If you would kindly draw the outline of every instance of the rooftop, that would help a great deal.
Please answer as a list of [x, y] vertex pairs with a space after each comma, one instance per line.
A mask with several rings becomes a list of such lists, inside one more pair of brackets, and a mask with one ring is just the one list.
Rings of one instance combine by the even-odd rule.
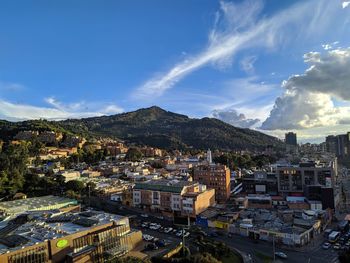
[[171, 180], [162, 179], [160, 180], [151, 180], [143, 182], [139, 182], [135, 183], [135, 185], [134, 189], [140, 189], [147, 190], [160, 191], [177, 193], [181, 193], [184, 187], [187, 186], [195, 184], [195, 183], [187, 181]]
[[32, 198], [22, 199], [12, 201], [0, 202], [0, 211], [2, 211], [10, 213], [18, 213], [26, 211], [37, 210], [42, 210], [47, 208], [52, 209], [51, 207], [59, 205], [70, 205], [68, 204], [76, 205], [77, 201], [76, 200], [58, 196], [48, 195], [49, 196], [36, 197]]
[[[23, 221], [20, 223], [15, 224], [14, 221], [16, 217], [14, 216], [0, 223], [5, 226], [1, 230], [11, 227], [10, 231], [6, 231], [6, 234], [0, 236], [0, 254], [7, 253], [7, 251], [17, 250], [25, 246], [29, 246], [46, 241], [46, 240], [57, 239], [72, 234], [90, 229], [96, 226], [103, 225], [114, 221], [118, 224], [123, 225], [128, 225], [129, 223], [127, 217], [97, 211], [70, 213], [60, 213], [53, 216], [51, 215], [55, 213], [49, 213], [46, 211], [36, 211], [27, 213], [27, 220]], [[23, 215], [17, 217], [23, 217]]]

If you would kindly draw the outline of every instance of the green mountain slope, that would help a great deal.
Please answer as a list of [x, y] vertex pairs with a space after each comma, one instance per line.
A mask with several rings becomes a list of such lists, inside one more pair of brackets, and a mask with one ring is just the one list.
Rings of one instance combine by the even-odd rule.
[[[282, 142], [276, 138], [253, 130], [237, 128], [216, 119], [212, 118], [193, 119], [183, 115], [170, 112], [155, 106], [149, 108], [136, 110], [136, 111], [109, 116], [96, 117], [81, 119], [75, 119], [56, 122], [50, 122], [44, 121], [46, 126], [51, 126], [59, 130], [64, 130], [71, 133], [80, 134], [84, 136], [107, 136], [121, 139], [127, 142], [163, 148], [172, 149], [176, 148], [180, 149], [192, 147], [198, 149], [205, 149], [240, 150], [244, 149], [255, 150], [263, 150], [267, 145], [272, 145], [278, 148], [282, 147]], [[19, 124], [6, 122], [7, 126], [11, 126], [10, 124], [23, 127], [31, 121]], [[0, 121], [0, 137], [1, 135], [1, 128], [3, 124]]]

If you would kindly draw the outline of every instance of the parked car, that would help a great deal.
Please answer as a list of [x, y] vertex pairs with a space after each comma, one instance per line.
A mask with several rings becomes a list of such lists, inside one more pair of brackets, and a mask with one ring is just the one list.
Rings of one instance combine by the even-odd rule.
[[331, 246], [331, 244], [327, 242], [325, 242], [322, 246], [323, 249], [329, 249]]
[[177, 232], [176, 235], [177, 236], [179, 237], [182, 236], [182, 230], [181, 230]]
[[155, 238], [152, 236], [147, 234], [143, 234], [142, 239], [143, 237], [143, 240], [147, 241], [151, 241]]
[[149, 223], [147, 222], [145, 222], [140, 225], [144, 228], [148, 228], [149, 227]]
[[287, 259], [288, 258], [286, 254], [282, 252], [275, 252], [275, 256], [276, 256], [283, 259]]
[[151, 226], [149, 228], [153, 230], [158, 230], [161, 226], [161, 225], [153, 223], [149, 225]]
[[341, 249], [341, 245], [338, 243], [337, 243], [332, 247], [336, 250], [340, 250]]
[[141, 214], [140, 216], [144, 218], [147, 218], [150, 217], [146, 214]]
[[173, 228], [171, 227], [166, 227], [168, 228], [164, 228], [164, 233], [169, 233], [173, 231]]
[[186, 238], [191, 234], [188, 232], [186, 232], [184, 235], [185, 239]]

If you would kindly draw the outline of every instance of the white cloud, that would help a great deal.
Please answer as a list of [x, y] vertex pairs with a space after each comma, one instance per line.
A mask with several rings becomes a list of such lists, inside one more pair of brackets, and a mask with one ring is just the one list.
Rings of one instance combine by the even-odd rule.
[[148, 98], [152, 98], [162, 95], [164, 91], [171, 89], [176, 83], [192, 72], [202, 67], [210, 64], [220, 68], [231, 65], [233, 57], [238, 51], [254, 47], [262, 47], [275, 48], [280, 45], [284, 45], [286, 41], [302, 42], [306, 39], [312, 39], [331, 28], [334, 32], [337, 28], [334, 24], [334, 18], [338, 18], [339, 8], [333, 1], [323, 0], [315, 0], [299, 3], [269, 18], [258, 18], [263, 7], [262, 1], [258, 1], [250, 0], [239, 4], [235, 4], [231, 2], [221, 2], [221, 7], [220, 12], [217, 12], [214, 27], [210, 32], [209, 37], [209, 41], [207, 47], [196, 55], [190, 56], [175, 65], [168, 71], [156, 74], [154, 77], [148, 80], [135, 90], [135, 97], [143, 99]]
[[55, 97], [48, 97], [44, 99], [46, 103], [47, 103], [57, 109], [63, 111], [77, 111], [84, 110], [85, 104], [83, 101], [81, 102], [72, 103], [68, 104], [64, 104], [56, 99]]
[[245, 114], [239, 113], [233, 109], [230, 109], [226, 110], [215, 110], [212, 112], [212, 116], [227, 123], [237, 127], [246, 128], [250, 128], [257, 124], [261, 120], [257, 119], [252, 119], [246, 118]]
[[111, 104], [95, 110], [88, 110], [87, 104], [83, 103], [63, 104], [52, 97], [44, 100], [52, 107], [41, 107], [23, 104], [18, 104], [12, 103], [8, 101], [0, 99], [0, 119], [4, 119], [12, 121], [16, 121], [34, 119], [40, 119], [61, 120], [71, 118], [80, 118], [113, 114], [122, 112], [123, 110], [119, 107], [115, 105]]
[[321, 46], [325, 49], [323, 50], [328, 50], [332, 49], [332, 46], [329, 44], [324, 44]]
[[349, 6], [350, 5], [350, 1], [345, 1], [342, 3], [342, 7], [343, 9]]
[[339, 99], [350, 100], [350, 48], [340, 49], [332, 50], [324, 54], [317, 52], [311, 52], [304, 55], [304, 61], [311, 66], [306, 70], [304, 74], [292, 76], [284, 83], [284, 87], [289, 90], [296, 89], [306, 89], [310, 91], [325, 93], [336, 97]]
[[110, 114], [114, 114], [123, 112], [123, 109], [120, 107], [116, 105], [110, 104], [112, 105], [107, 105], [106, 107], [102, 109], [102, 112], [108, 115]]
[[254, 73], [254, 63], [256, 62], [257, 58], [256, 56], [246, 56], [240, 61], [240, 65], [243, 70], [247, 73], [252, 74], [250, 73]]
[[322, 48], [325, 50], [330, 50], [334, 48], [335, 46], [339, 44], [339, 41], [335, 41], [335, 42], [324, 44], [322, 44]]
[[[283, 86], [285, 90], [284, 94], [276, 99], [275, 104], [268, 117], [263, 123], [261, 129], [273, 130], [280, 129], [284, 130], [293, 129], [301, 129], [319, 127], [329, 127], [347, 123], [350, 115], [350, 105], [345, 102], [350, 102], [350, 48], [327, 51], [325, 55], [317, 52], [310, 52], [304, 55], [304, 61], [311, 66], [301, 75], [297, 75], [291, 76], [288, 80], [283, 82]], [[338, 99], [344, 101], [343, 105], [338, 106], [333, 103]]]

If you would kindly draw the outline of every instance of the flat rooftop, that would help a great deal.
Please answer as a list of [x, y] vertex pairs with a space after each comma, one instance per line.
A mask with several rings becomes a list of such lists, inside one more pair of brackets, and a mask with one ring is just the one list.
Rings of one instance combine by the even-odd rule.
[[19, 211], [17, 212], [36, 210], [42, 210], [39, 208], [54, 207], [52, 206], [63, 204], [61, 205], [70, 204], [77, 204], [77, 200], [57, 196], [49, 195], [47, 196], [38, 197], [16, 200], [12, 201], [0, 202], [0, 211], [7, 211], [12, 212]]
[[[27, 222], [17, 225], [14, 230], [0, 237], [0, 254], [19, 249], [49, 240], [56, 239], [82, 231], [88, 230], [100, 225], [104, 225], [113, 221], [120, 225], [129, 225], [128, 217], [111, 214], [99, 211], [82, 212], [72, 213], [57, 213], [50, 217], [48, 217], [47, 211], [35, 211], [20, 215], [22, 217], [27, 215]], [[13, 221], [18, 217], [13, 216], [5, 220], [8, 222], [7, 226], [3, 220], [2, 224], [6, 227], [1, 228], [0, 231], [14, 225]]]
[[185, 186], [196, 184], [197, 183], [187, 181], [173, 180], [159, 179], [161, 180], [151, 180], [143, 182], [136, 182], [135, 185], [134, 189], [152, 190], [168, 192], [180, 193]]

